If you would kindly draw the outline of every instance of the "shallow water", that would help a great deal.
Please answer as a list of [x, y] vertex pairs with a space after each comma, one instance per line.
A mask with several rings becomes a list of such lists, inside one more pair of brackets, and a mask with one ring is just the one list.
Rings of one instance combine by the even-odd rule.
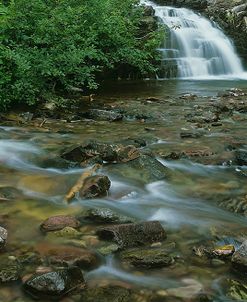
[[[163, 97], [172, 100], [182, 93], [194, 93], [200, 95], [193, 103], [187, 102], [171, 106], [160, 104], [149, 104], [151, 111], [158, 111], [163, 114], [159, 120], [144, 123], [136, 120], [127, 120], [115, 123], [102, 122], [92, 123], [85, 121], [72, 124], [59, 122], [52, 122], [43, 129], [27, 125], [20, 127], [0, 126], [0, 168], [1, 188], [8, 187], [17, 189], [14, 200], [0, 201], [0, 218], [6, 216], [9, 235], [9, 252], [15, 253], [14, 246], [22, 246], [35, 248], [39, 244], [49, 244], [39, 230], [40, 222], [53, 215], [64, 214], [77, 214], [85, 208], [100, 207], [107, 207], [142, 221], [147, 220], [159, 220], [168, 232], [167, 244], [175, 242], [174, 253], [179, 259], [173, 267], [140, 272], [136, 269], [125, 268], [115, 256], [106, 257], [103, 264], [95, 270], [85, 273], [90, 286], [108, 281], [113, 283], [120, 280], [140, 288], [148, 288], [156, 290], [169, 289], [171, 294], [174, 287], [199, 287], [194, 283], [198, 281], [204, 292], [213, 293], [216, 297], [214, 301], [232, 301], [225, 297], [226, 290], [220, 281], [226, 278], [235, 278], [229, 267], [229, 263], [216, 267], [209, 261], [202, 261], [193, 256], [192, 247], [219, 237], [219, 243], [233, 243], [237, 248], [241, 236], [245, 237], [247, 229], [247, 221], [244, 216], [227, 211], [218, 205], [219, 200], [246, 194], [246, 178], [243, 173], [247, 173], [247, 168], [224, 164], [224, 155], [221, 163], [211, 159], [202, 163], [192, 159], [167, 160], [164, 155], [172, 150], [191, 149], [200, 149], [213, 150], [221, 156], [222, 146], [233, 140], [246, 143], [246, 119], [235, 120], [231, 118], [224, 120], [221, 128], [213, 128], [200, 138], [180, 140], [179, 133], [182, 127], [190, 127], [184, 120], [177, 117], [196, 104], [201, 105], [209, 100], [203, 96], [215, 97], [218, 92], [232, 87], [243, 88], [247, 86], [245, 81], [219, 81], [215, 82], [185, 81], [145, 81], [143, 82], [108, 83], [96, 98], [108, 104], [113, 105], [130, 100], [130, 106], [136, 102], [149, 96]], [[172, 177], [166, 180], [147, 183], [138, 173], [134, 173], [123, 166], [116, 169], [114, 165], [106, 165], [101, 171], [110, 177], [112, 184], [108, 198], [93, 200], [78, 200], [68, 206], [64, 201], [64, 196], [82, 173], [83, 169], [75, 167], [67, 168], [57, 166], [56, 161], [63, 148], [74, 143], [82, 143], [92, 138], [110, 142], [131, 137], [143, 137], [147, 138], [149, 149], [153, 151], [159, 161], [172, 170]], [[11, 301], [23, 295], [18, 284], [1, 288], [0, 300]], [[93, 225], [87, 228], [87, 235], [93, 235]], [[148, 132], [144, 129], [148, 127], [155, 127], [154, 131]], [[11, 291], [14, 285], [17, 289], [14, 295]]]

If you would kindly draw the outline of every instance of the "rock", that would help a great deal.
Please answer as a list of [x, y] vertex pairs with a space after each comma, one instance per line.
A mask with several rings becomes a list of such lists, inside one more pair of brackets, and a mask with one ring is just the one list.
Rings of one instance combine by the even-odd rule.
[[84, 116], [84, 117], [96, 120], [103, 121], [110, 121], [110, 122], [122, 120], [123, 119], [123, 115], [119, 113], [112, 111], [96, 109], [91, 109], [85, 113]]
[[233, 266], [243, 271], [243, 272], [247, 272], [247, 239], [246, 242], [245, 240], [237, 251], [236, 250], [232, 257], [232, 262]]
[[119, 246], [116, 244], [110, 244], [103, 246], [96, 250], [99, 252], [99, 253], [105, 256], [113, 253], [119, 250]]
[[135, 301], [132, 296], [131, 291], [132, 290], [123, 287], [117, 286], [104, 286], [106, 287], [89, 288], [82, 292], [81, 299], [81, 301], [86, 302], [128, 302]]
[[82, 146], [73, 147], [64, 152], [61, 156], [64, 159], [80, 163], [87, 161], [96, 157], [98, 161], [103, 160], [109, 162], [127, 162], [135, 159], [139, 157], [140, 153], [136, 147], [131, 145], [127, 146], [124, 146], [120, 144], [111, 144], [95, 142], [90, 142], [88, 145]]
[[165, 166], [155, 158], [150, 155], [143, 154], [138, 158], [122, 165], [117, 164], [111, 167], [111, 170], [124, 177], [137, 180], [146, 183], [155, 182], [153, 181], [163, 180], [171, 176], [171, 171]]
[[226, 295], [235, 301], [247, 301], [247, 284], [241, 282], [236, 280], [228, 280], [227, 288], [228, 290]]
[[189, 100], [194, 100], [197, 96], [197, 95], [189, 93], [182, 95], [179, 97], [180, 99]]
[[239, 165], [247, 165], [247, 150], [239, 149], [241, 150], [237, 150], [235, 153], [236, 163]]
[[217, 246], [216, 247], [209, 243], [209, 244], [204, 246], [194, 247], [193, 250], [195, 254], [196, 255], [200, 257], [206, 256], [207, 258], [214, 259], [221, 259], [223, 260], [228, 258], [234, 254], [235, 248], [233, 245], [229, 245]]
[[212, 250], [212, 255], [214, 255], [216, 257], [221, 258], [225, 258], [231, 256], [235, 251], [235, 247], [232, 245], [226, 245], [222, 246], [216, 247]]
[[146, 16], [154, 16], [155, 15], [155, 11], [153, 7], [149, 5], [145, 5], [147, 6], [144, 6], [144, 10], [143, 15]]
[[103, 175], [96, 175], [94, 176], [93, 176], [86, 178], [83, 186], [79, 192], [79, 194], [80, 198], [89, 199], [100, 197], [103, 197], [107, 195], [110, 187], [111, 183], [108, 177]]
[[5, 245], [7, 240], [8, 234], [8, 233], [6, 229], [0, 226], [0, 251]]
[[41, 273], [37, 273], [33, 275], [25, 282], [23, 286], [25, 291], [33, 297], [36, 298], [44, 298], [55, 299], [60, 298], [66, 294], [72, 291], [78, 291], [82, 290], [85, 286], [85, 282], [81, 270], [77, 267], [70, 267], [72, 268], [50, 271], [52, 272]]
[[5, 255], [0, 257], [0, 283], [3, 283], [13, 281], [17, 281], [20, 277], [20, 273], [21, 269], [20, 266], [16, 260]]
[[120, 253], [120, 258], [121, 260], [130, 264], [136, 267], [149, 268], [158, 268], [165, 267], [171, 265], [174, 261], [174, 259], [170, 256], [168, 254], [163, 248], [138, 248], [134, 248], [136, 249], [127, 250]]
[[50, 264], [56, 264], [60, 266], [77, 266], [83, 269], [95, 268], [99, 263], [99, 260], [95, 253], [83, 248], [74, 247], [63, 245], [58, 245], [45, 251], [44, 255], [47, 259]]
[[109, 226], [100, 228], [96, 231], [100, 239], [106, 240], [113, 241], [118, 244], [120, 248], [132, 247], [139, 246], [156, 242], [162, 241], [166, 239], [166, 233], [159, 221], [149, 221], [147, 222], [124, 224]]
[[18, 190], [18, 189], [11, 187], [1, 187], [0, 190], [0, 201], [6, 201], [15, 199], [21, 196], [22, 195], [21, 191]]
[[97, 223], [112, 223], [121, 224], [134, 222], [134, 219], [117, 213], [117, 212], [112, 211], [111, 209], [105, 208], [97, 208], [95, 209], [91, 209], [86, 212], [84, 216], [86, 218], [84, 219], [90, 220]]
[[202, 136], [202, 133], [198, 132], [184, 131], [180, 133], [180, 137], [183, 138], [198, 138]]
[[69, 227], [76, 228], [80, 227], [80, 223], [75, 217], [67, 215], [57, 215], [59, 216], [54, 216], [50, 217], [43, 222], [40, 226], [41, 231], [46, 232], [56, 231], [61, 230], [66, 227]]
[[80, 238], [82, 235], [82, 233], [71, 227], [66, 227], [58, 231], [55, 231], [51, 232], [47, 235], [49, 239], [50, 238], [59, 237], [73, 239]]

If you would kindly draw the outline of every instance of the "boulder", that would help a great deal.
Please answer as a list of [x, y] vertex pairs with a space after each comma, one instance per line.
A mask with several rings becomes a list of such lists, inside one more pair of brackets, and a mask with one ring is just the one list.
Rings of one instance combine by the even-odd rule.
[[146, 245], [144, 244], [149, 244], [162, 241], [166, 239], [166, 233], [159, 221], [149, 221], [147, 222], [134, 223], [126, 224], [115, 225], [104, 227], [102, 227], [97, 230], [97, 234], [100, 239], [106, 240], [113, 241], [118, 244], [120, 248], [132, 247]]
[[41, 273], [37, 273], [31, 276], [23, 285], [25, 291], [33, 297], [36, 298], [57, 299], [73, 291], [78, 291], [82, 290], [85, 286], [85, 282], [81, 270], [77, 267], [72, 267], [70, 268], [50, 271], [50, 272]]
[[95, 253], [89, 250], [81, 248], [76, 247], [72, 247], [64, 245], [58, 245], [45, 251], [44, 255], [47, 259], [47, 261], [51, 264], [56, 264], [60, 266], [77, 266], [83, 269], [88, 269], [96, 267], [99, 263], [99, 259]]
[[241, 149], [239, 151], [238, 149], [235, 153], [236, 162], [237, 164], [242, 166], [243, 165], [247, 165], [247, 150]]
[[140, 153], [136, 147], [131, 145], [125, 146], [121, 144], [112, 144], [97, 142], [93, 141], [84, 146], [73, 147], [64, 152], [61, 156], [63, 158], [70, 161], [81, 163], [86, 161], [91, 160], [97, 156], [97, 161], [102, 160], [109, 162], [127, 162], [135, 159], [139, 157]]
[[75, 217], [67, 215], [57, 215], [59, 216], [54, 216], [50, 217], [43, 222], [40, 226], [41, 231], [46, 232], [56, 231], [61, 230], [66, 227], [78, 228], [81, 225], [79, 219], [78, 221]]
[[11, 258], [6, 255], [4, 255], [0, 257], [0, 283], [10, 282], [12, 281], [16, 281], [20, 278], [20, 274], [21, 268], [17, 260]]
[[119, 214], [116, 212], [110, 209], [106, 208], [98, 208], [94, 209], [90, 209], [83, 215], [85, 219], [98, 223], [108, 223], [121, 224], [134, 222], [134, 219], [124, 215]]
[[116, 164], [113, 166], [111, 166], [111, 171], [115, 172], [116, 174], [120, 174], [121, 176], [140, 181], [146, 183], [167, 179], [171, 175], [171, 171], [154, 157], [150, 155], [144, 154], [141, 155], [141, 156], [136, 159], [124, 164], [125, 165]]
[[5, 245], [7, 240], [8, 234], [8, 233], [6, 229], [0, 226], [0, 251]]
[[247, 240], [245, 241], [244, 241], [238, 250], [233, 254], [232, 258], [232, 262], [233, 266], [237, 268], [246, 273], [247, 271]]
[[110, 187], [111, 183], [108, 177], [103, 175], [94, 175], [96, 176], [92, 176], [85, 179], [83, 187], [80, 189], [79, 194], [80, 198], [88, 199], [100, 197], [103, 197], [107, 195]]
[[132, 298], [131, 290], [123, 287], [117, 286], [103, 286], [105, 287], [89, 288], [82, 292], [81, 299], [81, 301], [86, 302], [125, 302], [136, 301], [133, 296]]
[[125, 250], [127, 251], [122, 251], [120, 254], [120, 259], [124, 262], [128, 263], [136, 267], [147, 268], [158, 268], [165, 267], [171, 265], [174, 261], [172, 257], [167, 253], [167, 251], [162, 248], [134, 248], [136, 249]]
[[117, 112], [112, 111], [108, 110], [95, 109], [91, 109], [84, 114], [83, 115], [84, 117], [100, 121], [110, 121], [110, 122], [122, 120], [123, 119], [123, 115]]

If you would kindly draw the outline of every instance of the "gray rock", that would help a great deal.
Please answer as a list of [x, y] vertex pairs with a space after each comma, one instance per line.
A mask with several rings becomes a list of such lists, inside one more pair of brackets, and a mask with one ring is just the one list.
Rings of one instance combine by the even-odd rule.
[[52, 272], [41, 273], [37, 273], [32, 276], [25, 282], [23, 286], [25, 291], [33, 297], [36, 298], [42, 298], [57, 299], [72, 291], [78, 290], [76, 291], [82, 290], [85, 286], [85, 282], [81, 270], [77, 267], [70, 267], [72, 268], [50, 271]]
[[136, 249], [127, 250], [120, 253], [120, 258], [121, 260], [130, 264], [136, 267], [149, 268], [156, 268], [165, 267], [171, 265], [174, 261], [172, 257], [167, 253], [167, 251], [162, 248], [134, 248]]
[[118, 213], [111, 210], [112, 209], [104, 208], [98, 208], [96, 209], [91, 209], [86, 212], [84, 216], [87, 220], [90, 220], [97, 223], [112, 223], [121, 224], [134, 222], [134, 219], [124, 215], [118, 214]]
[[238, 165], [247, 165], [247, 150], [241, 149], [242, 150], [237, 150], [235, 153], [235, 155], [236, 161]]
[[247, 272], [247, 240], [245, 241], [244, 241], [238, 250], [233, 254], [232, 258], [232, 262], [233, 266], [243, 271], [243, 272]]
[[5, 245], [7, 240], [8, 234], [7, 230], [4, 228], [0, 226], [0, 249], [2, 249]]
[[20, 277], [20, 267], [17, 261], [15, 260], [10, 259], [8, 256], [5, 255], [0, 257], [0, 283], [4, 283], [13, 281], [17, 281]]
[[166, 239], [166, 233], [159, 221], [149, 221], [147, 222], [135, 223], [114, 225], [105, 227], [102, 227], [97, 230], [97, 234], [100, 239], [106, 240], [113, 241], [118, 244], [120, 248], [132, 247], [145, 245], [146, 244], [150, 244], [156, 242], [162, 241]]
[[114, 121], [118, 121], [123, 119], [123, 115], [119, 113], [112, 111], [96, 109], [92, 109], [85, 113], [85, 115], [88, 119], [89, 118], [96, 120], [103, 121], [109, 121], [113, 122]]

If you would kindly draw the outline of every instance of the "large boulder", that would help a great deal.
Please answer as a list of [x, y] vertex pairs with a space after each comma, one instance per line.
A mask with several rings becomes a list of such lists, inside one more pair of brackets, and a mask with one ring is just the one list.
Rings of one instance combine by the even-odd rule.
[[102, 227], [97, 230], [97, 234], [100, 239], [106, 240], [113, 241], [118, 244], [120, 248], [132, 247], [146, 245], [144, 244], [149, 244], [162, 241], [166, 239], [166, 233], [159, 221], [149, 221], [147, 222], [135, 223], [114, 225], [110, 226]]

